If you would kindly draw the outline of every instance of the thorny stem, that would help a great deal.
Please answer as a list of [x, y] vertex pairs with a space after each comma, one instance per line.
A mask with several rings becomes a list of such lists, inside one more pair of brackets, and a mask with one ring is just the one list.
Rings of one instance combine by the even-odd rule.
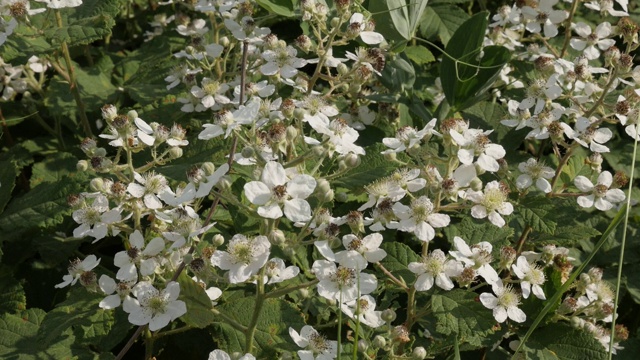
[[[67, 66], [67, 70], [69, 78], [69, 82], [70, 90], [78, 107], [78, 111], [85, 136], [89, 137], [93, 137], [92, 131], [86, 113], [86, 109], [77, 86], [75, 71], [71, 60], [68, 46], [65, 40], [61, 45], [63, 55]], [[58, 27], [62, 29], [63, 25], [61, 14], [59, 8], [54, 10]]]
[[580, 2], [580, 0], [573, 0], [572, 6], [569, 13], [569, 17], [567, 18], [566, 23], [567, 25], [565, 29], [565, 37], [562, 49], [559, 58], [564, 58], [570, 42], [572, 31], [571, 32], [571, 27], [572, 21], [577, 9]]
[[[245, 85], [246, 83], [246, 66], [248, 54], [248, 42], [244, 42], [243, 44], [241, 84], [240, 85], [240, 93], [239, 104], [243, 103]], [[141, 325], [136, 331], [125, 345], [115, 359], [116, 360], [121, 360], [142, 332], [146, 325]], [[214, 212], [218, 205], [220, 200], [220, 196], [216, 196], [210, 209], [206, 219], [203, 225], [203, 227], [207, 226], [210, 222]], [[233, 142], [229, 154], [228, 163], [231, 168], [238, 141], [238, 137], [234, 136]], [[170, 281], [176, 281], [179, 276], [186, 266], [186, 262], [182, 261], [175, 272]], [[192, 245], [187, 254], [190, 255], [195, 251], [195, 245]], [[224, 319], [227, 318], [220, 316]]]

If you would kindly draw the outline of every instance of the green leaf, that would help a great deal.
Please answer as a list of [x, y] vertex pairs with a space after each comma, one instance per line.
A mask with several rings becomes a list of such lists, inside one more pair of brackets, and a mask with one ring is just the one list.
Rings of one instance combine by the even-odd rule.
[[366, 185], [370, 184], [376, 180], [388, 175], [397, 169], [397, 165], [388, 161], [380, 152], [388, 148], [382, 144], [378, 143], [378, 144], [366, 148], [366, 154], [362, 158], [361, 164], [347, 173], [346, 175], [335, 180], [334, 184], [348, 189], [352, 191], [360, 191]]
[[212, 162], [217, 166], [221, 165], [226, 162], [225, 155], [225, 149], [223, 140], [219, 139], [206, 140], [192, 139], [188, 147], [186, 147], [182, 157], [173, 161], [167, 165], [158, 168], [158, 172], [170, 178], [180, 181], [186, 180], [186, 175], [188, 170], [197, 164], [201, 164], [205, 162]]
[[[257, 350], [257, 358], [276, 358], [275, 347], [292, 341], [288, 333], [289, 326], [299, 331], [305, 324], [301, 313], [293, 304], [281, 298], [279, 299], [266, 299], [261, 309], [254, 339]], [[246, 337], [245, 333], [224, 322], [214, 324], [213, 336], [221, 348], [229, 352], [237, 351], [244, 352]], [[255, 298], [251, 296], [234, 300], [219, 306], [220, 311], [232, 317], [240, 324], [246, 326], [251, 322], [255, 306]]]
[[76, 167], [78, 160], [74, 155], [66, 152], [57, 152], [52, 155], [47, 157], [42, 161], [33, 165], [32, 171], [32, 175], [30, 179], [30, 185], [32, 188], [44, 182], [48, 183], [52, 183], [60, 181], [65, 177], [70, 176], [74, 176], [77, 170]]
[[541, 234], [533, 239], [537, 241], [549, 241], [557, 245], [570, 246], [581, 240], [594, 238], [595, 237], [601, 235], [601, 232], [590, 226], [578, 225], [566, 225], [564, 226], [558, 226], [555, 230], [553, 234]]
[[498, 227], [486, 221], [483, 221], [479, 223], [468, 217], [464, 217], [460, 223], [456, 224], [452, 224], [444, 228], [444, 232], [449, 240], [452, 242], [454, 237], [458, 236], [465, 240], [468, 244], [476, 244], [483, 241], [490, 242], [493, 246], [497, 251], [501, 245], [505, 245], [509, 242], [508, 239], [513, 236], [514, 232], [513, 228], [509, 227]]
[[48, 52], [52, 50], [51, 46], [43, 37], [38, 34], [38, 30], [21, 23], [14, 31], [12, 35], [8, 37], [6, 42], [2, 45], [0, 45], [0, 52], [2, 55], [4, 62], [9, 63], [14, 62], [14, 65], [23, 64], [27, 63], [28, 58], [33, 55], [40, 55]]
[[574, 181], [576, 177], [580, 175], [588, 177], [595, 172], [592, 171], [590, 166], [586, 163], [587, 157], [581, 154], [577, 153], [572, 155], [567, 163], [563, 168], [560, 177], [560, 185], [565, 185], [572, 186]]
[[23, 311], [21, 314], [13, 314], [5, 313], [0, 315], [0, 356], [4, 359], [35, 359], [28, 354], [33, 354], [34, 348], [39, 345], [33, 342], [33, 338], [36, 334], [41, 323], [46, 313], [43, 310], [34, 308]]
[[[603, 360], [608, 358], [606, 349], [595, 339], [594, 335], [583, 330], [577, 329], [566, 323], [556, 323], [536, 330], [531, 338], [526, 344], [528, 348], [538, 352], [546, 350], [549, 351], [559, 359], [578, 359]], [[544, 360], [549, 357], [543, 357]]]
[[496, 323], [491, 311], [484, 307], [476, 298], [477, 294], [459, 289], [455, 289], [451, 291], [433, 295], [431, 299], [431, 305], [433, 313], [436, 319], [436, 331], [444, 335], [457, 334], [458, 339], [463, 343], [467, 342], [476, 346], [480, 346], [482, 338], [493, 332], [492, 328]]
[[412, 64], [400, 55], [387, 62], [387, 63], [379, 78], [383, 85], [389, 89], [392, 92], [402, 93], [406, 90], [412, 89], [416, 79], [415, 69]]
[[76, 174], [62, 178], [64, 180], [54, 183], [43, 183], [24, 195], [16, 198], [10, 203], [0, 217], [0, 231], [3, 235], [4, 240], [9, 241], [19, 239], [29, 233], [60, 224], [71, 214], [72, 210], [67, 204], [67, 196], [74, 193], [79, 193], [85, 190], [89, 178], [84, 174]]
[[7, 267], [3, 266], [0, 270], [0, 313], [17, 313], [26, 310], [26, 297], [22, 285], [15, 277], [12, 271]]
[[415, 63], [421, 65], [427, 64], [435, 61], [434, 55], [426, 47], [419, 45], [414, 46], [407, 46], [404, 51], [407, 57]]
[[185, 301], [187, 308], [187, 313], [179, 318], [189, 326], [199, 328], [203, 328], [211, 324], [216, 320], [215, 316], [211, 310], [213, 306], [210, 299], [203, 288], [192, 279], [183, 271], [178, 278], [178, 282], [180, 285], [180, 300]]
[[59, 45], [65, 42], [70, 46], [85, 45], [101, 39], [111, 34], [111, 29], [115, 24], [114, 18], [103, 14], [81, 19], [69, 25], [58, 28], [47, 29], [44, 34], [47, 40], [54, 45]]
[[290, 0], [256, 0], [257, 4], [268, 11], [285, 17], [294, 17], [295, 15], [294, 9], [293, 5]]
[[457, 29], [470, 17], [467, 13], [457, 6], [450, 4], [438, 3], [440, 4], [430, 4], [427, 6], [420, 22], [420, 33], [424, 38], [433, 39], [437, 36], [444, 45], [446, 46]]
[[624, 265], [624, 283], [632, 299], [638, 304], [640, 304], [640, 263], [636, 263], [631, 265]]
[[526, 224], [530, 225], [533, 229], [533, 230], [549, 234], [553, 234], [555, 232], [557, 224], [554, 218], [556, 217], [554, 204], [547, 197], [541, 196], [534, 197], [527, 197], [520, 202], [519, 210], [519, 214]]
[[389, 11], [390, 16], [395, 28], [402, 37], [407, 40], [411, 40], [418, 26], [418, 23], [427, 5], [428, 0], [386, 0], [387, 7]]
[[420, 257], [416, 252], [406, 245], [402, 243], [393, 241], [386, 241], [382, 243], [381, 248], [387, 252], [387, 256], [380, 262], [385, 268], [399, 278], [402, 278], [408, 285], [413, 283], [416, 278], [415, 274], [408, 269], [408, 264], [412, 262], [420, 262]]
[[15, 186], [16, 177], [18, 176], [19, 172], [18, 168], [13, 161], [9, 160], [0, 160], [0, 168], [3, 169], [0, 173], [0, 214], [2, 214], [3, 210], [11, 198], [11, 195]]
[[494, 130], [490, 137], [492, 141], [503, 146], [507, 154], [511, 154], [520, 147], [527, 130], [525, 129], [515, 133], [514, 130], [501, 124], [500, 121], [508, 118], [509, 115], [501, 105], [490, 101], [481, 101], [461, 111], [465, 118], [470, 120], [470, 127], [476, 127], [484, 129], [492, 129]]

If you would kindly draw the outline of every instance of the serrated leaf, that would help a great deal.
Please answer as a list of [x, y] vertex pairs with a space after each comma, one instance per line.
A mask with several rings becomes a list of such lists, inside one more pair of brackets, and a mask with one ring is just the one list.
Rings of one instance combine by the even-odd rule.
[[563, 167], [562, 172], [559, 179], [562, 184], [568, 185], [572, 185], [576, 177], [580, 175], [589, 177], [593, 172], [590, 167], [586, 162], [587, 158], [580, 154], [573, 154], [570, 158], [565, 167]]
[[347, 173], [346, 175], [335, 180], [334, 184], [356, 192], [361, 191], [363, 187], [382, 177], [387, 176], [397, 169], [397, 165], [388, 161], [380, 152], [388, 148], [379, 143], [377, 144], [366, 148], [366, 154], [362, 158], [361, 164]]
[[187, 309], [187, 313], [179, 318], [189, 326], [199, 328], [203, 328], [211, 324], [216, 321], [216, 317], [211, 310], [213, 306], [210, 299], [203, 288], [199, 285], [184, 272], [182, 272], [178, 278], [178, 282], [180, 285], [180, 295], [179, 299], [185, 302]]
[[536, 330], [526, 344], [528, 348], [538, 351], [545, 350], [551, 351], [559, 359], [578, 359], [601, 360], [608, 359], [608, 355], [606, 350], [594, 336], [594, 335], [583, 330], [576, 329], [566, 323], [559, 322]]
[[58, 28], [49, 29], [45, 31], [45, 38], [54, 45], [59, 45], [66, 41], [68, 46], [86, 45], [103, 38], [111, 34], [111, 28], [115, 25], [115, 21], [112, 17], [105, 15], [98, 15], [91, 17], [81, 19], [69, 25]]
[[29, 57], [33, 55], [40, 55], [48, 52], [52, 50], [51, 46], [43, 37], [38, 34], [37, 29], [33, 28], [21, 23], [14, 31], [13, 35], [8, 37], [6, 42], [2, 45], [0, 45], [0, 52], [2, 55], [4, 62], [8, 63], [15, 62], [14, 65], [26, 63]]
[[601, 232], [594, 228], [589, 226], [579, 225], [568, 225], [566, 226], [558, 226], [555, 230], [553, 234], [541, 234], [534, 239], [537, 241], [550, 241], [557, 245], [570, 246], [581, 240], [589, 239], [601, 235]]
[[435, 58], [431, 51], [425, 47], [420, 45], [414, 46], [407, 46], [404, 51], [407, 57], [414, 62], [419, 65], [427, 64], [435, 61]]
[[447, 335], [455, 333], [461, 343], [467, 342], [476, 346], [480, 346], [483, 337], [493, 332], [492, 328], [496, 323], [491, 311], [483, 306], [479, 301], [476, 301], [476, 294], [471, 292], [455, 289], [455, 290], [433, 295], [431, 299], [431, 305], [433, 313], [436, 319], [436, 331], [442, 334]]
[[[292, 327], [298, 331], [305, 325], [302, 315], [296, 307], [284, 299], [266, 299], [261, 309], [254, 339], [258, 353], [257, 358], [275, 358], [276, 346], [292, 341], [288, 333], [288, 328]], [[229, 352], [245, 350], [246, 334], [226, 323], [221, 322], [214, 325], [214, 337], [221, 347]], [[245, 297], [237, 300], [219, 305], [221, 311], [232, 317], [240, 324], [246, 326], [251, 322], [255, 305], [255, 297]]]
[[71, 214], [72, 210], [67, 204], [67, 196], [74, 193], [79, 193], [85, 190], [89, 178], [84, 174], [74, 174], [74, 176], [66, 176], [62, 181], [54, 183], [44, 183], [36, 187], [26, 194], [15, 198], [9, 204], [0, 217], [0, 230], [5, 241], [17, 240], [28, 233], [60, 224]]
[[444, 45], [446, 46], [455, 32], [469, 17], [467, 13], [455, 5], [438, 3], [440, 4], [430, 4], [427, 6], [420, 22], [420, 33], [424, 38], [433, 39], [437, 36]]
[[391, 272], [397, 277], [402, 277], [408, 286], [413, 283], [416, 278], [415, 274], [408, 269], [408, 264], [412, 262], [420, 262], [420, 256], [408, 246], [402, 243], [393, 241], [386, 241], [379, 247], [387, 252], [387, 256], [380, 262], [387, 270]]
[[26, 308], [26, 297], [22, 285], [15, 277], [15, 276], [9, 268], [3, 266], [0, 270], [0, 313], [10, 313], [15, 314], [24, 311]]
[[444, 228], [444, 233], [451, 242], [456, 235], [460, 237], [470, 244], [476, 244], [483, 241], [491, 243], [494, 247], [494, 249], [499, 249], [499, 245], [504, 245], [508, 243], [508, 239], [513, 236], [514, 230], [509, 227], [498, 227], [486, 221], [479, 223], [469, 217], [465, 217], [459, 224], [452, 224]]
[[534, 230], [550, 234], [554, 234], [557, 224], [554, 220], [555, 215], [554, 210], [554, 206], [549, 199], [543, 196], [539, 196], [537, 197], [528, 197], [522, 200], [518, 209], [518, 215], [524, 220], [525, 224], [530, 225]]
[[224, 146], [224, 141], [220, 139], [204, 140], [192, 139], [188, 147], [186, 147], [182, 157], [158, 169], [158, 172], [166, 176], [175, 180], [182, 181], [186, 180], [186, 175], [189, 169], [197, 164], [201, 164], [205, 162], [212, 162], [217, 166], [226, 163], [225, 152], [220, 150], [226, 149]]
[[26, 310], [19, 314], [13, 314], [5, 313], [0, 315], [0, 356], [4, 359], [32, 359], [35, 357], [28, 355], [33, 353], [34, 344], [32, 339], [36, 334], [43, 319], [46, 314], [43, 310], [34, 308]]

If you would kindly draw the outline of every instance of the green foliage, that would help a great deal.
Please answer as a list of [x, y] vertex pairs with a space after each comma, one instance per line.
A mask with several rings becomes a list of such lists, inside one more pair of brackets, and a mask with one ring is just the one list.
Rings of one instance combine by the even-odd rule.
[[389, 271], [396, 275], [399, 280], [404, 281], [407, 285], [411, 285], [415, 281], [416, 277], [414, 273], [408, 270], [407, 265], [412, 262], [420, 262], [420, 256], [408, 246], [400, 242], [388, 241], [384, 241], [380, 248], [384, 249], [387, 253], [387, 255], [380, 263]]
[[292, 17], [295, 15], [294, 10], [297, 8], [293, 5], [297, 5], [297, 1], [294, 3], [292, 3], [292, 0], [255, 0], [259, 5], [265, 9], [273, 13], [286, 17]]
[[433, 39], [437, 36], [441, 43], [446, 46], [455, 32], [470, 16], [457, 6], [449, 3], [435, 3], [431, 2], [426, 8], [423, 16], [420, 22], [420, 33], [424, 38]]
[[203, 328], [213, 323], [216, 319], [212, 311], [212, 302], [202, 287], [183, 272], [178, 278], [178, 282], [180, 285], [180, 299], [184, 301], [187, 305], [187, 313], [180, 318], [183, 321], [190, 326], [198, 328]]
[[593, 335], [583, 330], [576, 329], [565, 323], [560, 323], [541, 328], [535, 332], [533, 337], [527, 344], [526, 354], [534, 359], [606, 359], [608, 358], [606, 349], [595, 339]]
[[541, 196], [535, 197], [528, 197], [519, 202], [519, 214], [526, 224], [529, 224], [533, 229], [533, 230], [549, 234], [554, 234], [558, 223], [554, 220], [556, 216], [554, 213], [554, 206], [549, 198]]
[[367, 185], [380, 178], [388, 175], [398, 168], [396, 164], [389, 162], [380, 152], [387, 148], [381, 144], [376, 144], [365, 149], [367, 153], [362, 158], [361, 165], [349, 171], [348, 174], [337, 179], [335, 183], [339, 186], [349, 189], [360, 189], [364, 186]]
[[461, 343], [469, 343], [472, 345], [479, 346], [483, 338], [493, 332], [492, 328], [495, 324], [495, 320], [492, 315], [480, 302], [476, 300], [476, 295], [460, 289], [455, 289], [451, 291], [433, 295], [431, 298], [431, 308], [436, 319], [436, 331], [444, 335], [457, 334], [457, 337]]
[[26, 310], [26, 296], [22, 285], [19, 281], [15, 279], [15, 276], [8, 267], [2, 266], [0, 268], [0, 313], [8, 313], [15, 314]]
[[425, 47], [420, 45], [414, 46], [407, 46], [404, 51], [407, 57], [415, 63], [421, 65], [427, 64], [435, 61], [435, 58], [431, 51]]
[[453, 242], [453, 237], [458, 236], [465, 240], [467, 243], [474, 244], [484, 241], [491, 243], [495, 250], [499, 250], [500, 247], [509, 243], [508, 239], [514, 235], [514, 228], [504, 227], [501, 228], [485, 221], [478, 221], [474, 220], [469, 217], [464, 217], [460, 223], [452, 224], [443, 229], [449, 242]]
[[[488, 13], [480, 12], [463, 23], [456, 31], [444, 50], [449, 56], [443, 57], [440, 69], [440, 74], [443, 90], [449, 104], [456, 110], [462, 110], [476, 103], [482, 99], [499, 74], [500, 70], [510, 60], [510, 53], [506, 48], [499, 46], [489, 46], [481, 48], [488, 22]], [[482, 58], [478, 58], [482, 50]]]

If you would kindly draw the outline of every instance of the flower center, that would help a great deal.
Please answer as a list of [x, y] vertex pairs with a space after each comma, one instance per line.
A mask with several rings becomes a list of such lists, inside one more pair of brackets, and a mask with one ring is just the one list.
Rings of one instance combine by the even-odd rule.
[[308, 340], [309, 342], [309, 346], [314, 353], [322, 353], [326, 351], [330, 348], [329, 344], [326, 338], [322, 335], [316, 332], [317, 333], [310, 334]]
[[147, 304], [147, 308], [149, 308], [154, 315], [157, 314], [161, 314], [165, 312], [167, 303], [166, 303], [165, 299], [161, 297], [158, 295], [151, 297], [148, 300]]
[[608, 187], [607, 186], [602, 184], [599, 184], [595, 186], [593, 192], [595, 196], [600, 198], [605, 196], [607, 191], [608, 191]]
[[545, 276], [543, 272], [539, 267], [535, 266], [533, 267], [532, 267], [530, 272], [526, 275], [525, 280], [529, 281], [531, 283], [536, 285], [540, 285], [544, 284], [545, 280]]
[[349, 243], [348, 248], [350, 250], [359, 251], [360, 247], [363, 245], [363, 241], [361, 239], [357, 238], [355, 239]]
[[277, 201], [281, 201], [285, 199], [287, 194], [286, 187], [285, 185], [278, 185], [274, 187], [272, 191], [273, 192], [273, 196], [275, 197]]
[[208, 95], [215, 95], [218, 91], [220, 88], [220, 83], [216, 81], [209, 81], [205, 84], [203, 84], [203, 88], [204, 92]]
[[419, 221], [421, 222], [426, 221], [428, 217], [433, 211], [433, 204], [427, 197], [423, 196], [419, 198], [412, 201], [411, 206], [412, 211], [415, 218], [417, 222]]
[[520, 298], [518, 294], [514, 292], [512, 288], [509, 286], [504, 288], [504, 292], [502, 294], [498, 296], [498, 302], [500, 306], [507, 308], [517, 307], [520, 302]]
[[128, 257], [133, 260], [137, 259], [140, 253], [140, 251], [139, 249], [135, 247], [131, 247], [127, 252]]
[[251, 245], [248, 241], [240, 241], [238, 242], [230, 243], [228, 248], [228, 252], [234, 260], [235, 263], [240, 263], [249, 264], [253, 259], [253, 255], [254, 251]]
[[333, 281], [334, 281], [341, 287], [345, 286], [346, 287], [352, 286], [354, 282], [355, 278], [355, 271], [356, 270], [341, 266], [337, 270], [333, 277]]
[[501, 207], [504, 202], [506, 198], [505, 194], [499, 189], [489, 189], [485, 191], [485, 195], [481, 203], [487, 210], [487, 212], [494, 211]]

